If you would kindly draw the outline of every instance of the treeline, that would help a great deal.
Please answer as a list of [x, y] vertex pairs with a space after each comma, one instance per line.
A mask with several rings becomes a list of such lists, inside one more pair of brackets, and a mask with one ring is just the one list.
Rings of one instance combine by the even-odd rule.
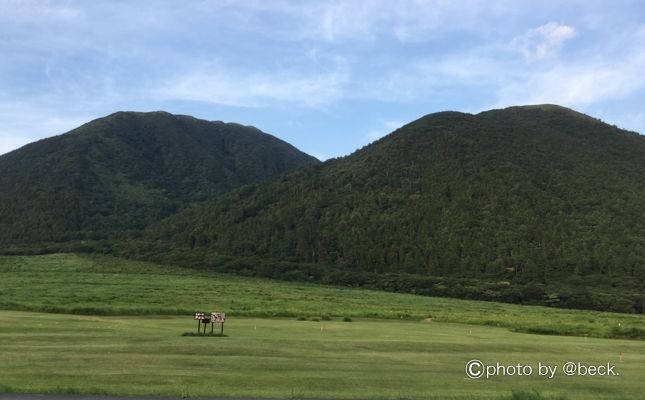
[[292, 262], [275, 260], [264, 257], [236, 257], [210, 253], [203, 249], [187, 252], [181, 249], [170, 249], [164, 246], [157, 247], [139, 242], [131, 242], [127, 245], [118, 245], [116, 253], [120, 256], [238, 275], [256, 277], [378, 290], [419, 295], [503, 302], [530, 305], [543, 305], [561, 308], [584, 309], [629, 313], [645, 313], [645, 295], [623, 290], [610, 286], [568, 281], [546, 284], [535, 282], [520, 283], [507, 280], [494, 280], [445, 276], [433, 276], [403, 273], [377, 273], [360, 270], [350, 270], [331, 265]]

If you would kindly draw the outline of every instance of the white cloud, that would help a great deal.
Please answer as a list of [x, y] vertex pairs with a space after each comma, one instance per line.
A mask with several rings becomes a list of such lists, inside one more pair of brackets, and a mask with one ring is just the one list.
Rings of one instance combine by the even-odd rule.
[[317, 7], [304, 9], [305, 14], [308, 18], [305, 27], [305, 35], [314, 37], [318, 37], [328, 41], [351, 38], [373, 39], [375, 32], [374, 28], [383, 16], [378, 12], [380, 4], [376, 1], [371, 5], [360, 2], [343, 2], [336, 1], [332, 2], [320, 2]]
[[53, 20], [61, 21], [69, 23], [85, 15], [80, 9], [71, 7], [68, 3], [55, 2], [44, 0], [45, 1], [27, 0], [3, 0], [0, 4], [0, 13], [2, 20], [17, 22], [32, 22], [36, 20], [44, 22], [50, 22]]
[[546, 24], [529, 30], [524, 34], [515, 38], [512, 42], [512, 45], [518, 48], [523, 54], [527, 62], [530, 62], [556, 56], [560, 51], [566, 41], [574, 38], [577, 34], [576, 30], [571, 26], [559, 24], [555, 22], [550, 22]]
[[348, 73], [341, 67], [334, 70], [308, 73], [300, 72], [289, 73], [285, 71], [269, 73], [235, 71], [221, 66], [212, 65], [194, 68], [183, 74], [169, 78], [158, 87], [152, 89], [150, 93], [168, 100], [178, 100], [199, 101], [232, 106], [253, 107], [272, 106], [279, 102], [287, 104], [316, 108], [323, 108], [341, 98], [349, 78]]
[[562, 63], [543, 69], [531, 70], [517, 74], [513, 80], [508, 82], [498, 91], [498, 106], [521, 104], [553, 103], [572, 107], [588, 105], [599, 102], [624, 98], [645, 88], [645, 50], [637, 46], [625, 54], [615, 55], [607, 54], [568, 63]]
[[383, 74], [372, 79], [366, 79], [357, 96], [364, 98], [390, 102], [407, 101], [413, 101], [437, 94], [440, 91], [452, 87], [454, 91], [461, 90], [471, 90], [476, 86], [487, 85], [500, 81], [501, 77], [500, 71], [504, 70], [504, 65], [489, 54], [479, 54], [475, 49], [466, 54], [462, 53], [449, 54], [443, 57], [428, 57], [410, 61], [396, 69], [388, 70]]
[[274, 9], [279, 9], [280, 13], [292, 16], [297, 23], [295, 37], [334, 42], [374, 42], [380, 37], [391, 37], [403, 43], [420, 42], [443, 35], [447, 32], [456, 31], [466, 31], [486, 34], [491, 30], [486, 27], [486, 19], [507, 18], [509, 14], [513, 14], [518, 6], [514, 1], [501, 0], [492, 5], [490, 1], [476, 0], [465, 0], [458, 2], [450, 0], [403, 0], [396, 3], [386, 0], [330, 0], [319, 2], [304, 2], [288, 3], [280, 2], [276, 8], [276, 1], [270, 3]]

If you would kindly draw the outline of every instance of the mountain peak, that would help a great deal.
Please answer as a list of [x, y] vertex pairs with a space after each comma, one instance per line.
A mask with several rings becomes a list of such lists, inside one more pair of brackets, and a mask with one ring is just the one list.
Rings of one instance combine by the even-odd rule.
[[544, 114], [557, 115], [565, 117], [571, 117], [580, 118], [588, 121], [603, 122], [598, 119], [570, 108], [555, 104], [550, 104], [537, 104], [516, 106], [512, 106], [500, 109], [495, 109], [482, 112], [476, 115], [485, 115], [491, 113], [504, 113], [511, 114], [515, 113]]
[[257, 129], [233, 124], [221, 124], [161, 111], [149, 112], [120, 111], [89, 122], [67, 133], [35, 142], [0, 157], [0, 228], [0, 242], [27, 240], [48, 241], [88, 238], [102, 238], [115, 233], [141, 229], [146, 225], [190, 204], [208, 199], [242, 185], [259, 182], [286, 171], [305, 165], [316, 164], [320, 162], [285, 142]]

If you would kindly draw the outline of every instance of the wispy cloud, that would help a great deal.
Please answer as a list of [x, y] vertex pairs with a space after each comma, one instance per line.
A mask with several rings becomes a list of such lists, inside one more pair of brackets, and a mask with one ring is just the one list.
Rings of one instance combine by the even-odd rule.
[[645, 78], [642, 73], [645, 67], [645, 59], [641, 56], [624, 63], [608, 63], [602, 60], [592, 64], [557, 66], [544, 71], [536, 72], [528, 76], [525, 81], [509, 83], [498, 92], [500, 105], [548, 103], [553, 103], [573, 107], [585, 106], [600, 101], [605, 101], [624, 97], [636, 91], [642, 90], [645, 83]]
[[278, 2], [278, 6], [272, 1], [272, 6], [293, 17], [296, 22], [293, 33], [296, 37], [331, 42], [374, 42], [380, 38], [393, 39], [403, 43], [417, 43], [443, 36], [448, 32], [476, 32], [485, 36], [489, 30], [488, 23], [492, 20], [501, 20], [517, 13], [518, 3], [507, 0], [499, 0], [495, 2], [480, 0], [466, 0], [458, 2], [447, 0], [402, 0], [395, 5], [389, 0], [330, 0], [322, 2]]
[[188, 72], [176, 75], [164, 80], [158, 87], [151, 89], [150, 94], [170, 100], [197, 101], [240, 107], [269, 107], [281, 104], [286, 105], [322, 108], [342, 98], [350, 76], [341, 66], [331, 71], [291, 72], [284, 71], [272, 72], [238, 71], [218, 65], [213, 64], [192, 69]]
[[518, 71], [514, 79], [505, 83], [498, 91], [498, 105], [509, 105], [521, 103], [554, 103], [574, 107], [584, 107], [594, 103], [624, 98], [641, 91], [645, 88], [645, 50], [641, 45], [645, 37], [645, 30], [641, 29], [621, 36], [621, 40], [611, 44], [604, 43], [603, 49], [591, 49], [583, 58], [573, 58], [543, 67], [530, 68]]
[[524, 34], [513, 39], [512, 44], [518, 48], [523, 54], [527, 62], [530, 62], [556, 56], [563, 47], [565, 42], [576, 37], [577, 33], [574, 27], [554, 22], [550, 22], [536, 28], [530, 29]]
[[413, 102], [431, 96], [436, 96], [447, 90], [460, 91], [468, 91], [478, 87], [498, 84], [505, 76], [500, 72], [504, 70], [504, 62], [496, 60], [486, 49], [476, 49], [467, 53], [457, 52], [440, 56], [418, 58], [396, 68], [389, 69], [382, 74], [360, 82], [362, 89], [358, 91], [357, 96], [388, 102]]

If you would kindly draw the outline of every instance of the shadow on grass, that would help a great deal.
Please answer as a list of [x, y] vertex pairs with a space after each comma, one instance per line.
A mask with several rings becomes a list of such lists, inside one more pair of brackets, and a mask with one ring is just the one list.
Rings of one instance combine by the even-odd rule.
[[203, 333], [189, 332], [185, 332], [180, 336], [195, 337], [227, 337], [229, 336], [225, 334], [215, 333]]

